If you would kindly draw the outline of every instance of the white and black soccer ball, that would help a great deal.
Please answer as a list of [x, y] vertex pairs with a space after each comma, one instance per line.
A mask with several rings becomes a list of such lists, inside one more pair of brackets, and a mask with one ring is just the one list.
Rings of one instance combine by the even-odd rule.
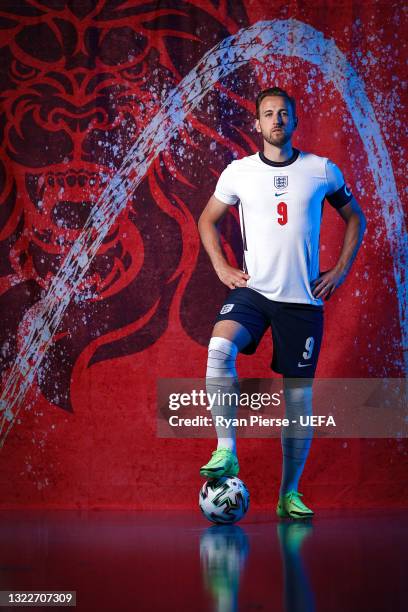
[[219, 524], [232, 524], [242, 519], [248, 510], [250, 498], [249, 492], [245, 484], [238, 477], [223, 477], [206, 481], [202, 487], [199, 494], [199, 505], [202, 512], [209, 521]]

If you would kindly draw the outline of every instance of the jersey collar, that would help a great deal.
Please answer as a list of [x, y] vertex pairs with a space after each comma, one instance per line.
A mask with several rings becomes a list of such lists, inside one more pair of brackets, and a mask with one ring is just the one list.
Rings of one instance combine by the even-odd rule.
[[300, 153], [299, 149], [293, 148], [293, 153], [291, 157], [287, 160], [283, 162], [275, 162], [270, 160], [265, 156], [263, 152], [259, 151], [259, 156], [262, 161], [268, 165], [276, 167], [282, 167], [290, 165], [294, 163], [297, 159]]

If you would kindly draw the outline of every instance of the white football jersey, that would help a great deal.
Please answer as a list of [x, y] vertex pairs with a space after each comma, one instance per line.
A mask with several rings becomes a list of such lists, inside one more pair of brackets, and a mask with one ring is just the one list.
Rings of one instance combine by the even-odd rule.
[[285, 162], [276, 163], [269, 160], [260, 152], [231, 162], [220, 175], [214, 194], [222, 203], [234, 205], [239, 201], [239, 211], [244, 250], [244, 269], [250, 276], [247, 286], [257, 291], [269, 299], [276, 301], [322, 305], [323, 301], [312, 296], [311, 282], [319, 277], [319, 241], [324, 198], [333, 195], [328, 201], [338, 209], [353, 197], [345, 186], [343, 176], [339, 168], [326, 158], [294, 149], [292, 157]]

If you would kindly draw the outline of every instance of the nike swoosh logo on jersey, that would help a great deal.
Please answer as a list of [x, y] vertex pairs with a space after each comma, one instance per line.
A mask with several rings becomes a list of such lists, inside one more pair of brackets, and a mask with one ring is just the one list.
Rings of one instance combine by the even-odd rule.
[[287, 193], [289, 192], [276, 193], [275, 191], [275, 196], [278, 197]]
[[298, 362], [298, 367], [307, 367], [312, 365], [311, 363], [307, 364], [302, 364]]

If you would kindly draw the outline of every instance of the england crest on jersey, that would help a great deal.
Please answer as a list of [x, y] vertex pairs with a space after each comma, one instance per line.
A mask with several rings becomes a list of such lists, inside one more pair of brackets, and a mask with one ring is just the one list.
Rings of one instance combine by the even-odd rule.
[[276, 189], [281, 190], [286, 189], [288, 186], [288, 175], [281, 175], [277, 176], [274, 176], [274, 185]]

